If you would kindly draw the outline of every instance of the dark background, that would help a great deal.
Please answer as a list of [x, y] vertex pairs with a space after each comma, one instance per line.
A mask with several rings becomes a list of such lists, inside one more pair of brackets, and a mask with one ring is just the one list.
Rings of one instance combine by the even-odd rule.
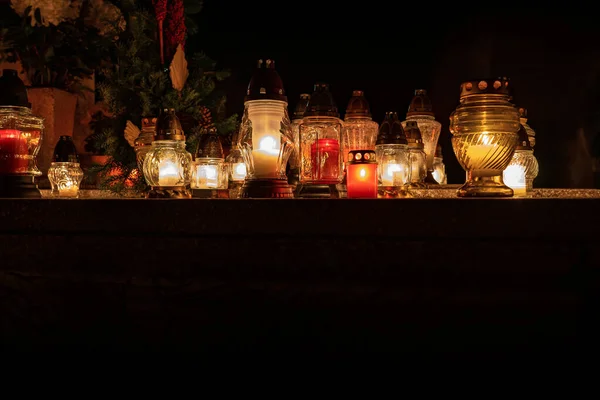
[[563, 6], [560, 10], [549, 7], [529, 7], [520, 3], [500, 3], [495, 7], [452, 2], [452, 6], [435, 5], [425, 2], [385, 2], [377, 0], [354, 3], [343, 1], [302, 1], [298, 2], [270, 1], [234, 3], [215, 0], [205, 0], [203, 11], [197, 16], [200, 32], [188, 40], [188, 51], [201, 50], [217, 61], [219, 67], [230, 69], [233, 75], [224, 83], [228, 98], [228, 113], [242, 114], [244, 93], [257, 60], [271, 58], [283, 80], [292, 111], [301, 93], [310, 93], [316, 81], [329, 83], [342, 115], [353, 90], [364, 90], [371, 107], [374, 121], [381, 122], [386, 111], [397, 111], [403, 119], [415, 89], [427, 89], [433, 102], [436, 118], [443, 126], [440, 138], [450, 183], [462, 183], [464, 174], [452, 151], [448, 117], [458, 104], [460, 83], [465, 80], [502, 76], [511, 78], [515, 103], [528, 109], [530, 126], [537, 132], [536, 155], [540, 164], [540, 172], [534, 184], [538, 187], [593, 187], [591, 149], [596, 133], [600, 131], [598, 83], [600, 30], [593, 14], [588, 9]]

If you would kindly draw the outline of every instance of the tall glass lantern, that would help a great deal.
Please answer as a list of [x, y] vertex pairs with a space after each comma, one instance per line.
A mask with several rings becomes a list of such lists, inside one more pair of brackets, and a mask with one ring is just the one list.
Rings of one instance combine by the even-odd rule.
[[211, 127], [199, 142], [197, 151], [191, 169], [191, 188], [193, 197], [220, 197], [216, 191], [223, 190], [228, 188], [228, 178], [223, 149], [222, 144], [215, 127]]
[[299, 135], [300, 125], [304, 116], [304, 114], [310, 100], [310, 94], [305, 93], [300, 95], [300, 99], [296, 105], [291, 123], [291, 127], [294, 140], [294, 149], [290, 158], [289, 161], [290, 168], [288, 172], [288, 182], [294, 190], [299, 182], [300, 168]]
[[80, 185], [84, 175], [83, 171], [80, 165], [79, 157], [77, 153], [76, 148], [71, 136], [64, 135], [59, 138], [54, 150], [53, 160], [50, 165], [48, 171], [48, 178], [50, 182], [52, 190], [53, 197], [70, 198], [77, 198], [79, 194]]
[[426, 187], [425, 178], [426, 180], [427, 172], [426, 155], [424, 149], [424, 145], [419, 127], [416, 121], [410, 121], [406, 122], [405, 133], [407, 138], [408, 144], [410, 164], [410, 182], [409, 187], [418, 188]]
[[426, 156], [427, 174], [425, 179], [425, 183], [430, 184], [436, 184], [438, 183], [433, 176], [433, 165], [436, 147], [438, 142], [441, 130], [441, 123], [435, 120], [432, 103], [425, 89], [416, 89], [406, 115], [406, 121], [403, 121], [403, 127], [406, 128], [407, 121], [416, 121], [420, 130]]
[[241, 191], [241, 198], [293, 198], [293, 191], [287, 181], [286, 170], [287, 162], [294, 148], [293, 138], [287, 108], [288, 104], [282, 81], [274, 66], [274, 60], [259, 60], [255, 72], [250, 81], [245, 98], [245, 108], [240, 130], [240, 146], [247, 168], [247, 176]]
[[44, 128], [44, 119], [32, 114], [26, 87], [19, 77], [16, 70], [4, 69], [0, 81], [0, 197], [17, 198], [42, 198], [34, 179], [42, 175], [36, 164], [36, 157], [40, 149]]
[[379, 124], [372, 120], [370, 108], [362, 90], [355, 90], [349, 100], [344, 118], [344, 124], [342, 136], [344, 152], [344, 162], [347, 162], [350, 151], [359, 150], [375, 150], [375, 144], [377, 139]]
[[180, 122], [173, 109], [164, 109], [157, 121], [155, 135], [150, 149], [145, 156], [143, 167], [144, 178], [151, 189], [146, 195], [147, 198], [192, 198], [190, 189], [192, 156], [186, 149], [185, 135]]
[[237, 131], [233, 134], [231, 150], [225, 159], [225, 163], [227, 168], [228, 179], [229, 197], [232, 198], [239, 198], [241, 188], [245, 180], [247, 172], [246, 171], [246, 165], [239, 146], [239, 132]]
[[537, 176], [539, 171], [539, 167], [529, 140], [530, 140], [525, 128], [522, 124], [519, 133], [519, 140], [514, 154], [510, 163], [503, 172], [503, 178], [506, 185], [513, 189], [515, 197], [524, 197], [532, 194], [533, 188], [533, 181]]
[[338, 110], [328, 85], [324, 83], [316, 83], [300, 128], [300, 146], [301, 160], [299, 197], [314, 198], [340, 198], [337, 185], [341, 183], [343, 178], [343, 160], [341, 144], [343, 123], [339, 116]]
[[458, 197], [511, 197], [515, 192], [503, 182], [503, 172], [509, 164], [514, 154], [518, 141], [518, 132], [520, 127], [518, 110], [510, 101], [509, 82], [507, 78], [468, 81], [461, 84], [460, 104], [451, 114], [449, 127], [452, 134], [452, 143], [454, 152], [460, 164], [467, 173], [467, 180], [457, 193]]
[[386, 112], [384, 120], [379, 128], [376, 144], [376, 158], [378, 161], [378, 197], [387, 198], [393, 198], [402, 197], [405, 187], [410, 181], [410, 166], [408, 144], [404, 130], [400, 122], [396, 112]]
[[[526, 108], [521, 107], [519, 110], [520, 120], [520, 124], [525, 128], [533, 155], [536, 160], [536, 164], [538, 161], [535, 156], [535, 152], [534, 148], [536, 143], [536, 133], [534, 129], [532, 129], [528, 123], [528, 112]], [[532, 180], [529, 185], [532, 186]], [[539, 171], [539, 164], [538, 169]]]

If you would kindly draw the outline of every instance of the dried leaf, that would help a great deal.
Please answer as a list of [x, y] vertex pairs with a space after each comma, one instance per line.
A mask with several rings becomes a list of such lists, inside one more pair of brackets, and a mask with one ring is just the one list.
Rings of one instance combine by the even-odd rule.
[[174, 89], [181, 92], [189, 75], [189, 72], [187, 66], [187, 61], [185, 57], [185, 53], [181, 44], [179, 44], [170, 66], [170, 76], [172, 83]]
[[126, 123], [126, 128], [125, 126], [124, 134], [125, 138], [131, 147], [135, 147], [135, 141], [139, 135], [140, 133], [140, 129], [134, 124], [130, 121], [128, 120]]

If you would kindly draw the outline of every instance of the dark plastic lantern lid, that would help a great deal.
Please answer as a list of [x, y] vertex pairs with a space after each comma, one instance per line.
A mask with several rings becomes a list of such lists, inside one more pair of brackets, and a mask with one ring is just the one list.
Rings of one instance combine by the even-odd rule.
[[224, 152], [220, 138], [215, 127], [211, 127], [207, 133], [202, 135], [199, 142], [195, 158], [224, 158]]
[[395, 144], [407, 144], [407, 138], [401, 123], [399, 120], [397, 112], [386, 112], [384, 120], [380, 126], [376, 142], [376, 145]]
[[364, 92], [360, 90], [354, 90], [352, 96], [349, 101], [347, 107], [344, 119], [353, 118], [371, 118], [370, 106], [364, 95]]
[[28, 100], [27, 88], [23, 82], [19, 77], [17, 71], [13, 69], [4, 69], [0, 78], [0, 106], [17, 106], [31, 108], [31, 104]]
[[180, 121], [176, 114], [174, 109], [164, 109], [157, 119], [156, 124], [156, 130], [154, 136], [154, 140], [164, 140], [185, 141], [185, 135]]
[[409, 146], [418, 147], [422, 147], [423, 145], [422, 135], [420, 130], [416, 121], [406, 121], [405, 132]]
[[259, 100], [275, 100], [287, 102], [287, 97], [284, 90], [283, 83], [279, 75], [275, 69], [274, 62], [275, 61], [268, 59], [264, 63], [262, 59], [257, 61], [257, 67], [249, 83], [244, 101]]
[[430, 116], [434, 116], [432, 104], [430, 98], [429, 98], [425, 89], [416, 89], [415, 92], [408, 109], [407, 116], [425, 115]]
[[296, 119], [302, 119], [308, 106], [311, 97], [310, 94], [302, 93], [304, 94], [300, 94], [300, 98], [295, 108], [293, 118]]
[[316, 83], [314, 86], [314, 91], [311, 97], [304, 115], [305, 117], [312, 116], [326, 116], [339, 118], [339, 113], [328, 84], [324, 83]]
[[56, 162], [64, 162], [79, 163], [79, 157], [74, 143], [71, 136], [64, 135], [60, 136], [54, 150], [53, 161]]
[[529, 139], [529, 135], [528, 135], [524, 125], [520, 124], [520, 127], [518, 133], [518, 143], [516, 147], [516, 150], [532, 150], [531, 144]]

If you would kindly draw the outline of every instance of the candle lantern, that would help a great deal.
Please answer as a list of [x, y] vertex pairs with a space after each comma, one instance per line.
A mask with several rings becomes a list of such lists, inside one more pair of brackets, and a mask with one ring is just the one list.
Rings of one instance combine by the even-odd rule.
[[427, 166], [426, 155], [424, 149], [424, 145], [419, 127], [416, 121], [410, 121], [406, 122], [405, 133], [407, 138], [408, 144], [410, 164], [410, 182], [409, 186], [415, 188], [421, 188], [426, 186], [425, 181], [427, 174]]
[[139, 171], [143, 171], [144, 159], [151, 147], [154, 139], [154, 135], [156, 130], [157, 117], [142, 117], [142, 128], [139, 136], [135, 139], [134, 143], [134, 147], [136, 154], [136, 158]]
[[232, 137], [232, 145], [231, 150], [225, 159], [225, 162], [227, 170], [228, 179], [229, 197], [232, 198], [238, 198], [240, 194], [240, 190], [245, 180], [247, 173], [246, 166], [239, 145], [239, 133], [237, 130]]
[[377, 139], [379, 124], [372, 120], [370, 108], [363, 91], [355, 90], [349, 100], [344, 119], [344, 123], [342, 137], [345, 157], [344, 162], [347, 162], [350, 151], [357, 150], [375, 150], [375, 144]]
[[41, 198], [40, 193], [34, 179], [42, 175], [36, 164], [36, 157], [40, 149], [44, 127], [43, 119], [32, 114], [31, 105], [28, 100], [27, 89], [19, 77], [16, 70], [4, 69], [0, 81], [0, 197], [31, 198]]
[[301, 160], [299, 197], [314, 198], [340, 198], [337, 185], [341, 183], [343, 178], [342, 155], [340, 146], [341, 142], [343, 123], [339, 116], [338, 110], [328, 85], [324, 83], [316, 83], [302, 122], [300, 126], [300, 146]]
[[293, 191], [287, 181], [286, 170], [287, 162], [294, 148], [293, 138], [287, 108], [287, 98], [285, 94], [282, 81], [275, 68], [273, 60], [259, 61], [255, 72], [250, 81], [245, 98], [244, 104], [245, 108], [240, 130], [240, 141], [239, 145], [247, 167], [247, 177], [242, 187], [240, 196], [244, 198], [293, 198]]
[[155, 135], [150, 149], [145, 157], [143, 167], [144, 178], [151, 189], [147, 194], [146, 198], [191, 198], [190, 181], [192, 156], [186, 149], [185, 135], [180, 122], [173, 109], [165, 109], [157, 119]]
[[504, 183], [514, 191], [514, 196], [519, 197], [530, 195], [533, 189], [532, 184], [539, 171], [539, 166], [533, 152], [526, 129], [522, 124], [519, 131], [518, 143], [510, 163], [503, 172], [503, 177]]
[[376, 152], [372, 150], [351, 150], [347, 157], [347, 169], [346, 173], [347, 187], [347, 198], [377, 198], [377, 185], [378, 181], [377, 174], [377, 169]]
[[519, 114], [517, 108], [510, 102], [509, 83], [507, 77], [498, 79], [480, 80], [464, 82], [461, 86], [460, 104], [451, 114], [449, 127], [452, 134], [452, 143], [454, 152], [460, 164], [467, 173], [467, 180], [457, 193], [458, 197], [508, 197], [513, 196], [513, 190], [503, 183], [503, 172], [512, 159], [518, 141], [519, 121]]
[[425, 183], [430, 184], [438, 184], [433, 175], [433, 165], [435, 153], [441, 130], [441, 123], [435, 120], [435, 116], [433, 112], [432, 102], [428, 96], [426, 90], [422, 89], [416, 89], [406, 115], [406, 121], [402, 122], [405, 129], [407, 121], [416, 121], [421, 133], [426, 158], [427, 174], [425, 179]]
[[310, 100], [310, 94], [301, 94], [298, 102], [296, 105], [291, 123], [291, 127], [294, 143], [294, 148], [289, 161], [290, 168], [288, 172], [288, 182], [294, 190], [299, 182], [300, 166], [300, 160], [301, 160], [299, 148], [300, 148], [299, 132], [301, 123], [306, 109]]
[[443, 162], [443, 158], [441, 145], [438, 144], [436, 147], [436, 151], [434, 157], [433, 167], [433, 171], [432, 175], [438, 184], [443, 185], [447, 184], [447, 178], [445, 170], [445, 165]]
[[[521, 107], [519, 110], [520, 119], [520, 123], [525, 129], [527, 133], [532, 152], [535, 159], [536, 164], [539, 162], [535, 156], [535, 152], [534, 148], [536, 143], [536, 132], [532, 129], [528, 123], [528, 113], [527, 109]], [[528, 186], [528, 191], [532, 191], [533, 177], [527, 184]], [[539, 164], [538, 166], [538, 172], [539, 170]]]
[[192, 164], [191, 177], [192, 197], [226, 197], [219, 194], [219, 190], [224, 190], [228, 188], [228, 178], [223, 149], [222, 144], [215, 127], [211, 127], [199, 142], [196, 154]]
[[84, 175], [80, 165], [79, 157], [77, 153], [76, 148], [71, 136], [61, 136], [54, 149], [53, 162], [49, 165], [48, 176], [52, 189], [51, 194], [56, 197], [78, 198], [80, 185]]
[[390, 198], [400, 197], [404, 188], [410, 181], [410, 162], [407, 138], [396, 112], [386, 112], [384, 120], [379, 128], [376, 144], [376, 155], [378, 163], [378, 193], [379, 197]]

